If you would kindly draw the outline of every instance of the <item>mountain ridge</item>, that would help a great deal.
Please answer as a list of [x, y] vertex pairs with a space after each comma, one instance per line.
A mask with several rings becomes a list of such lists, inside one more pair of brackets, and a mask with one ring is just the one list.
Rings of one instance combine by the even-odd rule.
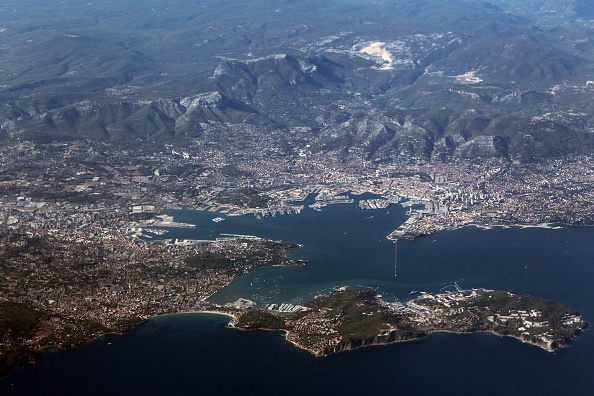
[[[90, 138], [124, 145], [136, 140], [160, 142], [178, 139], [200, 139], [205, 130], [217, 124], [242, 124], [285, 129], [310, 128], [312, 150], [348, 155], [349, 150], [362, 151], [370, 160], [379, 161], [401, 156], [449, 161], [458, 158], [477, 159], [494, 156], [523, 159], [591, 152], [590, 132], [594, 129], [594, 110], [591, 102], [594, 49], [588, 37], [594, 26], [577, 15], [587, 3], [572, 0], [519, 2], [514, 0], [425, 2], [369, 2], [339, 1], [322, 4], [302, 0], [271, 5], [255, 2], [250, 6], [233, 0], [212, 9], [206, 3], [197, 9], [175, 2], [177, 9], [157, 7], [150, 1], [137, 10], [127, 2], [107, 4], [99, 13], [91, 4], [84, 7], [88, 25], [78, 24], [63, 13], [67, 2], [56, 9], [25, 9], [27, 2], [12, 5], [11, 12], [0, 13], [0, 35], [6, 39], [0, 47], [0, 60], [5, 62], [0, 74], [0, 136], [5, 139], [57, 139]], [[264, 22], [255, 16], [270, 16]]]

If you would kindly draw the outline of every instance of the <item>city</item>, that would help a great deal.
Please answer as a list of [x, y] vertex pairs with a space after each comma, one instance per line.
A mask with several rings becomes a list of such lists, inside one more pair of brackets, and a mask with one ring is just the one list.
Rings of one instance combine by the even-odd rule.
[[[281, 149], [275, 136], [255, 142], [224, 137], [238, 132], [238, 125], [220, 131], [221, 137], [212, 142], [194, 141], [184, 147], [165, 145], [152, 151], [129, 148], [124, 149], [90, 141], [40, 144], [17, 142], [0, 148], [0, 201], [3, 247], [2, 274], [6, 280], [0, 288], [3, 302], [22, 305], [50, 315], [43, 332], [38, 332], [26, 343], [37, 348], [49, 342], [65, 346], [78, 344], [108, 331], [124, 331], [155, 315], [174, 312], [219, 309], [204, 301], [250, 267], [268, 265], [290, 265], [303, 264], [286, 258], [283, 252], [294, 245], [231, 236], [215, 241], [167, 241], [167, 227], [194, 227], [160, 214], [163, 209], [184, 208], [214, 211], [226, 216], [253, 215], [259, 218], [271, 215], [302, 212], [304, 200], [313, 193], [316, 201], [309, 206], [320, 211], [326, 205], [354, 202], [351, 197], [370, 192], [376, 198], [361, 201], [360, 208], [367, 210], [398, 204], [408, 207], [408, 220], [387, 237], [392, 239], [415, 238], [443, 230], [471, 225], [479, 227], [585, 225], [593, 223], [594, 174], [585, 155], [526, 164], [502, 159], [488, 159], [478, 163], [467, 161], [448, 163], [409, 158], [389, 163], [374, 163], [352, 153], [345, 157], [310, 152], [295, 143], [294, 153], [273, 154]], [[184, 260], [199, 253], [220, 254], [229, 259], [220, 268], [192, 267]], [[258, 149], [246, 150], [246, 144], [257, 144]], [[263, 260], [248, 260], [263, 255]], [[3, 342], [7, 348], [14, 340]]]

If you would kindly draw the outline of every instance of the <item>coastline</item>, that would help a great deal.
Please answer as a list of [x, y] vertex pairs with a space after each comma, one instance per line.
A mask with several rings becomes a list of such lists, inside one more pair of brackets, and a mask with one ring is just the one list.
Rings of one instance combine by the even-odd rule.
[[[111, 331], [95, 335], [94, 336], [70, 346], [61, 347], [53, 345], [47, 345], [39, 348], [38, 350], [55, 347], [62, 350], [77, 347], [88, 342], [95, 340], [107, 335], [121, 335], [136, 329], [146, 324], [147, 320], [163, 316], [182, 314], [211, 314], [227, 316], [230, 320], [227, 326], [235, 329], [234, 322], [238, 319], [239, 313], [222, 312], [217, 310], [211, 310], [207, 305], [206, 309], [202, 308], [198, 310], [180, 311], [175, 311], [163, 313], [143, 318], [142, 322], [124, 328], [118, 331]], [[540, 223], [538, 224], [512, 224], [508, 225], [504, 224], [491, 225], [485, 224], [467, 224], [454, 228], [475, 227], [478, 229], [487, 229], [500, 228], [504, 229], [515, 228], [525, 229], [530, 228], [558, 229], [563, 227], [553, 223]], [[363, 345], [352, 348], [347, 348], [326, 353], [310, 349], [296, 342], [291, 339], [293, 333], [288, 330], [280, 330], [285, 332], [285, 339], [299, 348], [307, 351], [311, 353], [315, 356], [325, 356], [346, 350], [375, 345], [385, 345], [393, 343], [409, 341], [411, 340], [401, 340], [367, 345]], [[529, 344], [538, 346], [548, 351], [553, 351], [558, 348], [567, 346], [563, 345], [556, 348], [548, 348], [540, 344], [527, 341], [519, 337], [511, 335], [502, 335], [492, 331], [484, 330], [483, 332], [491, 332], [499, 337], [503, 337], [508, 336]], [[217, 292], [229, 286], [237, 278], [235, 277], [227, 281], [216, 291], [204, 299], [208, 299]], [[459, 334], [473, 334], [474, 332], [469, 333], [452, 331], [450, 333]], [[435, 330], [427, 333], [440, 332], [443, 330]], [[273, 265], [273, 267], [286, 266], [288, 265]], [[297, 265], [305, 265], [306, 263], [302, 262]], [[447, 230], [443, 229], [435, 233]], [[285, 258], [287, 250], [285, 249]]]
[[[392, 232], [385, 238], [392, 241], [400, 239], [405, 240], [413, 240], [437, 234], [444, 231], [450, 231], [457, 230], [469, 227], [475, 228], [481, 230], [506, 229], [511, 229], [515, 228], [522, 229], [546, 229], [557, 230], [562, 229], [565, 227], [577, 227], [577, 225], [566, 224], [562, 223], [546, 223], [524, 224], [515, 223], [513, 224], [495, 224], [473, 223], [466, 224], [454, 226], [445, 225], [428, 233], [412, 233], [408, 231], [400, 231], [397, 229]], [[394, 233], [401, 232], [398, 236]]]
[[[227, 287], [238, 277], [252, 268], [260, 266], [270, 266], [279, 267], [297, 265], [302, 266], [308, 263], [302, 260], [295, 260], [287, 258], [287, 249], [301, 246], [279, 241], [271, 241], [272, 245], [257, 245], [256, 248], [263, 249], [268, 252], [264, 264], [253, 264], [248, 261], [237, 271], [214, 278], [212, 284], [207, 284], [205, 290], [206, 297], [202, 297], [192, 304], [170, 301], [166, 304], [148, 306], [147, 312], [140, 314], [125, 310], [116, 311], [111, 321], [100, 322], [94, 327], [85, 322], [86, 326], [75, 326], [75, 318], [84, 314], [79, 314], [73, 319], [65, 313], [61, 323], [49, 325], [44, 321], [35, 322], [35, 333], [31, 342], [24, 343], [17, 339], [5, 343], [0, 351], [0, 355], [5, 354], [10, 357], [6, 359], [5, 370], [0, 370], [0, 376], [4, 375], [13, 368], [24, 364], [37, 362], [40, 354], [45, 350], [50, 349], [66, 350], [77, 347], [111, 334], [116, 335], [122, 335], [143, 326], [151, 319], [162, 316], [189, 313], [215, 314], [227, 316], [229, 320], [227, 324], [232, 328], [237, 318], [232, 309], [205, 301], [221, 290]], [[27, 309], [34, 313], [50, 311], [34, 306], [18, 309]], [[203, 293], [194, 289], [193, 293]], [[271, 265], [274, 261], [278, 262], [282, 263]], [[24, 360], [24, 355], [31, 356]], [[258, 238], [257, 244], [268, 242], [260, 242]]]
[[[513, 228], [526, 229], [536, 228], [547, 229], [561, 229], [565, 227], [569, 227], [578, 226], [567, 223], [551, 223], [547, 222], [535, 223], [525, 223], [493, 224], [474, 222], [469, 222], [469, 223], [458, 225], [443, 225], [435, 229], [428, 233], [411, 233], [407, 231], [399, 231], [403, 233], [397, 236], [398, 228], [389, 233], [385, 238], [389, 240], [406, 239], [413, 240], [428, 236], [437, 234], [444, 231], [462, 229], [468, 227], [474, 227], [483, 230], [489, 230], [498, 228], [503, 229], [509, 229]], [[250, 212], [245, 213], [234, 213], [230, 214], [224, 213], [227, 216], [247, 216], [253, 213]], [[163, 214], [163, 211], [168, 210], [178, 210], [182, 208], [164, 207], [160, 213]], [[203, 209], [194, 209], [192, 210], [211, 212]], [[403, 196], [408, 199], [417, 199], [417, 198]], [[221, 213], [218, 209], [213, 212], [216, 213]], [[331, 205], [334, 203], [327, 203], [327, 205]], [[357, 194], [350, 192], [354, 195], [358, 195]]]
[[[383, 345], [426, 338], [429, 334], [442, 332], [456, 334], [490, 333], [502, 338], [507, 336], [551, 352], [570, 345], [588, 325], [581, 318], [578, 313], [560, 304], [520, 295], [511, 292], [482, 289], [474, 289], [470, 291], [461, 291], [444, 295], [426, 295], [436, 302], [427, 306], [415, 304], [415, 299], [408, 303], [414, 309], [409, 312], [411, 320], [408, 325], [414, 332], [402, 333], [397, 326], [391, 326], [386, 331], [385, 324], [391, 324], [389, 318], [379, 322], [367, 322], [357, 310], [351, 315], [345, 315], [340, 323], [333, 325], [329, 324], [324, 303], [314, 304], [312, 313], [307, 316], [309, 322], [301, 322], [301, 317], [284, 324], [267, 325], [271, 321], [259, 319], [247, 319], [245, 329], [283, 330], [286, 341], [317, 356], [325, 356], [346, 350], [375, 345]], [[371, 308], [369, 301], [364, 299], [369, 295], [345, 287], [341, 287], [325, 296], [329, 301], [330, 310], [351, 307], [353, 302], [365, 307], [364, 311], [374, 307], [378, 309], [377, 305], [387, 307], [376, 294]], [[543, 316], [544, 320], [555, 322], [566, 321], [559, 326], [539, 325], [543, 330], [531, 333], [521, 334], [511, 330], [523, 324], [524, 317], [515, 321], [506, 316], [518, 309], [531, 310], [536, 318], [544, 315], [539, 311], [534, 311], [535, 307], [553, 312], [558, 316]], [[442, 304], [449, 308], [451, 300], [463, 301], [462, 304], [468, 304], [469, 309], [475, 308], [478, 316], [473, 320], [463, 323], [444, 321], [452, 312], [440, 308]], [[492, 306], [506, 306], [510, 301], [515, 304], [500, 316], [506, 320], [505, 325], [495, 329], [487, 322], [499, 323], [499, 313], [494, 317], [485, 316], [480, 320], [482, 310], [478, 308], [485, 298], [492, 302]], [[353, 325], [356, 321], [377, 325], [380, 332], [373, 335], [364, 330], [354, 333]], [[571, 336], [553, 336], [558, 329], [566, 329]], [[408, 310], [390, 307], [389, 310], [399, 312], [402, 316]], [[341, 323], [345, 323], [349, 326], [349, 331], [341, 331]], [[487, 314], [492, 311], [486, 306]], [[239, 321], [243, 327], [241, 315]], [[313, 340], [308, 334], [314, 335]], [[508, 324], [509, 319], [514, 323]], [[527, 327], [532, 327], [530, 322]]]
[[[205, 314], [225, 316], [229, 318], [230, 320], [226, 326], [236, 328], [232, 325], [238, 317], [230, 313], [224, 312], [204, 310], [199, 310], [197, 311], [183, 311], [160, 314], [148, 317], [138, 324], [130, 327], [118, 332], [112, 331], [105, 332], [71, 346], [63, 346], [52, 344], [41, 346], [35, 350], [42, 353], [49, 352], [48, 349], [66, 350], [80, 347], [90, 342], [96, 341], [106, 336], [112, 335], [121, 336], [125, 334], [138, 329], [147, 324], [151, 319], [170, 316], [188, 314]], [[37, 360], [30, 362], [30, 364], [35, 364]]]
[[41, 346], [38, 350], [43, 352], [46, 348], [53, 348], [61, 350], [65, 350], [78, 347], [90, 342], [100, 339], [105, 336], [112, 335], [120, 336], [140, 328], [148, 323], [151, 319], [170, 316], [188, 314], [209, 314], [229, 317], [231, 322], [237, 319], [237, 317], [230, 313], [224, 312], [204, 310], [200, 310], [198, 311], [185, 311], [166, 313], [151, 316], [145, 319], [140, 323], [134, 326], [132, 326], [121, 331], [110, 331], [99, 334], [75, 345], [63, 347], [63, 346], [52, 344]]
[[148, 320], [155, 318], [157, 318], [176, 315], [189, 314], [210, 314], [217, 315], [226, 316], [232, 319], [237, 319], [237, 317], [230, 313], [224, 312], [205, 310], [200, 310], [198, 311], [184, 311], [168, 313], [156, 315], [149, 318]]
[[458, 227], [458, 228], [469, 227], [475, 227], [481, 229], [486, 229], [488, 230], [497, 228], [506, 229], [516, 228], [525, 229], [535, 228], [548, 229], [562, 229], [564, 226], [557, 223], [547, 223], [525, 224], [494, 224], [492, 225], [488, 224], [470, 223], [470, 224]]
[[[525, 344], [538, 347], [549, 353], [555, 352], [558, 349], [567, 347], [567, 345], [559, 346], [556, 349], [528, 341], [516, 336], [510, 335], [503, 335], [491, 330], [483, 330], [471, 332], [460, 332], [449, 330], [433, 330], [428, 332], [423, 337], [391, 341], [383, 343], [377, 343], [358, 346], [354, 348], [347, 348], [325, 354], [306, 347], [290, 339], [289, 340], [290, 331], [283, 329], [278, 330], [268, 329], [261, 329], [259, 330], [278, 331], [283, 332], [285, 340], [300, 349], [308, 352], [317, 357], [324, 357], [351, 350], [370, 347], [404, 343], [410, 342], [421, 341], [431, 334], [441, 333], [445, 333], [457, 335], [472, 335], [480, 333], [488, 333], [501, 338], [508, 337], [513, 338]], [[242, 330], [246, 331], [246, 329], [238, 329]]]
[[557, 349], [563, 348], [568, 345], [559, 346], [556, 348], [552, 348], [544, 346], [540, 344], [534, 343], [516, 336], [512, 335], [503, 335], [496, 332], [492, 330], [483, 330], [467, 332], [461, 332], [449, 330], [435, 330], [430, 332], [426, 335], [437, 333], [445, 333], [457, 335], [472, 335], [480, 333], [486, 333], [491, 334], [498, 337], [498, 338], [502, 338], [506, 337], [513, 338], [525, 344], [526, 344], [538, 347], [548, 352], [553, 352]]
[[[284, 340], [301, 350], [306, 351], [317, 358], [329, 356], [334, 354], [362, 348], [395, 344], [418, 341], [421, 341], [431, 334], [440, 333], [445, 333], [457, 335], [471, 335], [479, 333], [488, 333], [501, 338], [508, 337], [513, 338], [525, 344], [536, 346], [547, 352], [554, 352], [558, 349], [566, 347], [567, 345], [558, 346], [556, 349], [528, 341], [516, 336], [510, 335], [503, 335], [491, 330], [472, 331], [468, 332], [447, 330], [434, 330], [428, 331], [423, 337], [403, 340], [398, 340], [381, 343], [376, 343], [358, 346], [354, 348], [347, 348], [327, 353], [322, 353], [307, 347], [289, 338], [293, 332], [285, 329], [255, 329], [265, 331], [282, 332]], [[53, 349], [64, 350], [79, 347], [89, 342], [98, 340], [105, 336], [112, 335], [120, 336], [143, 326], [152, 319], [176, 315], [193, 314], [200, 314], [226, 316], [230, 319], [226, 327], [242, 331], [254, 331], [252, 330], [235, 327], [234, 324], [238, 316], [227, 312], [223, 312], [208, 310], [199, 310], [197, 311], [185, 311], [156, 315], [146, 319], [143, 323], [120, 332], [107, 332], [85, 341], [71, 347], [61, 347], [57, 345], [49, 345], [39, 348], [40, 352], [46, 353], [48, 349]]]
[[284, 333], [284, 336], [285, 340], [300, 349], [308, 352], [316, 357], [320, 357], [329, 356], [324, 354], [316, 352], [315, 350], [306, 347], [290, 339], [289, 338], [289, 337], [292, 333], [288, 330], [282, 329], [284, 330], [280, 330]]

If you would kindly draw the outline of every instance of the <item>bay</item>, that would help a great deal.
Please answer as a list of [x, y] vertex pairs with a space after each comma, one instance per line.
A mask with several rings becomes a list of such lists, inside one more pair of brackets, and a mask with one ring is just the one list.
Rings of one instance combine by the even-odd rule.
[[[264, 331], [246, 332], [226, 327], [227, 317], [208, 314], [183, 314], [154, 318], [147, 325], [121, 336], [110, 335], [70, 350], [45, 353], [40, 363], [16, 370], [0, 381], [0, 394], [89, 394], [156, 394], [188, 392], [192, 394], [323, 394], [343, 392], [349, 394], [452, 394], [592, 394], [594, 390], [594, 337], [590, 329], [568, 348], [551, 353], [511, 338], [500, 338], [490, 334], [458, 335], [439, 333], [420, 341], [359, 349], [321, 358], [316, 358], [284, 341], [282, 333]], [[286, 268], [278, 267], [250, 271], [211, 298], [212, 302], [223, 303], [242, 297], [254, 299], [261, 305], [271, 302], [300, 302], [327, 288], [346, 284], [376, 287], [386, 299], [406, 301], [411, 290], [435, 292], [456, 282], [464, 288], [479, 287], [510, 290], [560, 302], [578, 310], [589, 323], [594, 322], [594, 228], [530, 229], [517, 228], [484, 230], [473, 228], [445, 231], [433, 236], [398, 243], [398, 276], [394, 276], [394, 245], [384, 237], [406, 219], [403, 208], [394, 206], [383, 210], [361, 211], [350, 205], [334, 205], [319, 211], [305, 210], [299, 215], [287, 215], [259, 220], [253, 217], [227, 217], [225, 222], [215, 223], [210, 220], [220, 215], [212, 212], [169, 211], [177, 221], [196, 223], [196, 229], [177, 229], [170, 232], [168, 238], [213, 238], [225, 233], [253, 235], [303, 244], [303, 248], [290, 251], [291, 256], [311, 260], [307, 266]]]

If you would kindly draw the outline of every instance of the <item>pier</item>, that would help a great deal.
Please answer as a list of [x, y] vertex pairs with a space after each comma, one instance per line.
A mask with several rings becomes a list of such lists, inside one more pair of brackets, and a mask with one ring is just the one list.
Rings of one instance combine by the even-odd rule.
[[394, 275], [396, 278], [397, 274], [397, 262], [398, 254], [397, 256], [398, 243], [398, 239], [395, 239], [394, 242], [395, 253], [394, 266]]

